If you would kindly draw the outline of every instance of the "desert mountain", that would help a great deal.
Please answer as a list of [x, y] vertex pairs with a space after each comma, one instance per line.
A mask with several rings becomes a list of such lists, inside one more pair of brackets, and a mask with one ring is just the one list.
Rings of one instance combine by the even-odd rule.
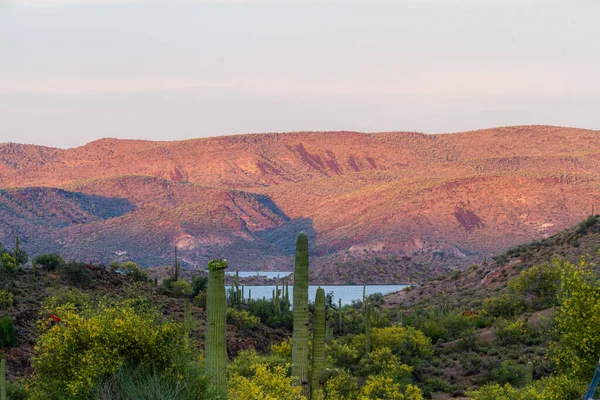
[[241, 269], [290, 269], [296, 232], [304, 229], [314, 240], [315, 272], [352, 270], [345, 279], [351, 282], [364, 259], [372, 267], [396, 265], [394, 273], [384, 278], [394, 280], [419, 280], [453, 267], [464, 267], [518, 243], [549, 236], [588, 216], [600, 192], [600, 131], [544, 126], [522, 126], [440, 135], [400, 132], [366, 134], [354, 132], [318, 132], [242, 135], [172, 142], [158, 142], [104, 139], [76, 148], [64, 150], [31, 145], [0, 144], [0, 241], [11, 242], [17, 234], [32, 254], [53, 249], [73, 258], [94, 257], [91, 261], [107, 263], [114, 259], [131, 259], [147, 267], [170, 262], [174, 245], [178, 246], [186, 266], [203, 266], [210, 257], [225, 257]]

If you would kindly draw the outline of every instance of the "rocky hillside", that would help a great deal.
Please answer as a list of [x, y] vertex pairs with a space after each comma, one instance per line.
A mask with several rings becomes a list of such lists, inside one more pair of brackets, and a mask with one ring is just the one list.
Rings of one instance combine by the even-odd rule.
[[547, 237], [583, 219], [600, 193], [600, 134], [596, 131], [544, 126], [522, 126], [440, 135], [399, 132], [367, 134], [352, 132], [317, 132], [243, 135], [172, 142], [156, 142], [103, 139], [78, 148], [63, 150], [30, 145], [0, 144], [0, 187], [3, 193], [0, 205], [0, 241], [11, 242], [18, 235], [29, 252], [35, 254], [53, 249], [73, 258], [91, 257], [94, 262], [107, 263], [114, 259], [131, 259], [146, 267], [171, 262], [173, 246], [178, 246], [185, 266], [200, 267], [211, 257], [226, 257], [234, 268], [290, 270], [295, 235], [302, 229], [312, 237], [315, 273], [340, 277], [360, 277], [363, 259], [402, 280], [419, 280], [455, 268], [461, 269], [519, 243]]
[[387, 296], [386, 301], [386, 306], [400, 306], [407, 309], [446, 304], [452, 307], [468, 308], [472, 304], [479, 303], [486, 298], [506, 290], [508, 282], [521, 272], [533, 266], [549, 262], [555, 258], [560, 258], [568, 260], [574, 263], [578, 263], [582, 256], [587, 257], [596, 267], [596, 273], [600, 273], [600, 214], [589, 217], [582, 222], [550, 237], [515, 246], [497, 256], [478, 265], [474, 264], [464, 271], [456, 271], [447, 276], [442, 276], [430, 279], [422, 285]]

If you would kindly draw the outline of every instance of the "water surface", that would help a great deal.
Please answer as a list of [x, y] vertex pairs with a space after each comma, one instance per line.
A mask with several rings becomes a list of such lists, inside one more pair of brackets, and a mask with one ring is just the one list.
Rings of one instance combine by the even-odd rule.
[[[314, 302], [317, 288], [322, 287], [326, 293], [333, 292], [335, 304], [340, 298], [343, 305], [349, 304], [354, 300], [362, 300], [363, 290], [363, 285], [309, 285], [309, 300]], [[270, 299], [275, 288], [274, 284], [267, 286], [244, 286], [244, 293], [247, 298], [250, 290], [252, 298], [255, 299], [264, 297]], [[401, 290], [409, 285], [366, 285], [366, 294], [368, 295], [380, 292], [385, 295], [391, 293]], [[289, 289], [291, 299], [293, 295], [293, 288], [290, 284]]]

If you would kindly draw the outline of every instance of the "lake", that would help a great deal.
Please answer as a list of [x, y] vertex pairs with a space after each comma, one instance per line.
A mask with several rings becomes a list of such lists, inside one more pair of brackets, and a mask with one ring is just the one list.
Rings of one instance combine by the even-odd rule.
[[[239, 277], [265, 276], [268, 279], [278, 278], [282, 278], [287, 276], [293, 273], [292, 271], [284, 272], [261, 271], [239, 271]], [[226, 271], [226, 274], [229, 275], [235, 276], [235, 271]]]
[[[327, 295], [330, 291], [334, 293], [334, 301], [336, 305], [341, 297], [343, 306], [349, 304], [354, 300], [362, 300], [363, 290], [363, 285], [323, 285], [322, 287]], [[265, 297], [270, 299], [275, 288], [274, 284], [267, 286], [244, 286], [244, 294], [247, 298], [250, 290], [253, 299]], [[385, 295], [391, 293], [401, 290], [409, 285], [366, 285], [366, 294], [369, 295], [379, 292]], [[314, 301], [318, 285], [309, 285], [309, 300]], [[293, 297], [293, 288], [290, 284], [289, 291], [291, 300]]]

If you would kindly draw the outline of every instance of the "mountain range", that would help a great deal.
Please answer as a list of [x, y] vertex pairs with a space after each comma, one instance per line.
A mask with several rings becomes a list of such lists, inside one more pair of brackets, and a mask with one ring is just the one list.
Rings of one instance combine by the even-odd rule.
[[202, 268], [210, 258], [223, 257], [240, 270], [291, 270], [296, 234], [303, 229], [310, 236], [314, 275], [324, 282], [402, 282], [417, 281], [478, 262], [516, 244], [549, 236], [587, 217], [600, 193], [600, 131], [548, 126], [518, 126], [448, 134], [427, 134], [408, 132], [363, 133], [353, 132], [311, 132], [252, 134], [167, 142], [103, 139], [70, 150], [10, 143], [0, 144], [0, 241], [8, 246], [18, 236], [28, 253], [59, 252], [70, 258], [107, 264], [113, 260], [132, 260], [147, 268], [171, 263], [176, 245], [184, 267]]

